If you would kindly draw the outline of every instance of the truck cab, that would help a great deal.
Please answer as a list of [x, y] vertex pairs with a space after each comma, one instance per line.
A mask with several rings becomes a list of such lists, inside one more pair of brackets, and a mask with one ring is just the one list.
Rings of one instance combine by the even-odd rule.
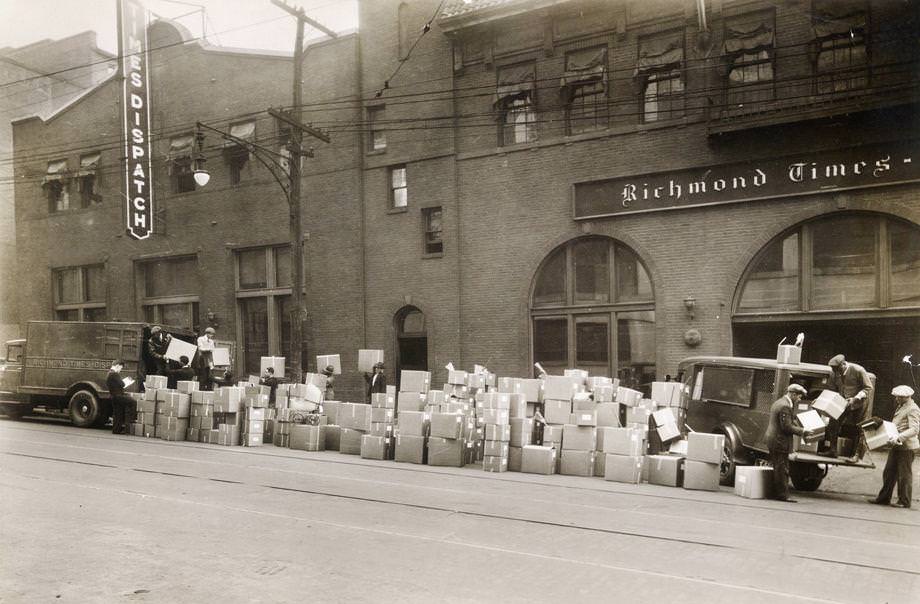
[[[725, 442], [720, 473], [721, 484], [733, 484], [736, 465], [750, 465], [767, 458], [768, 450], [764, 437], [769, 422], [771, 404], [783, 395], [791, 382], [803, 385], [808, 393], [800, 402], [796, 413], [808, 410], [821, 391], [830, 387], [833, 373], [829, 366], [809, 363], [785, 363], [774, 360], [738, 357], [702, 356], [684, 359], [678, 369], [684, 388], [682, 406], [685, 411], [685, 424], [688, 430], [725, 434]], [[796, 489], [802, 491], [816, 491], [831, 465], [845, 465], [861, 467], [875, 467], [871, 462], [852, 462], [842, 457], [828, 457], [794, 451], [790, 456], [790, 477]], [[867, 401], [865, 415], [871, 417], [873, 400]]]

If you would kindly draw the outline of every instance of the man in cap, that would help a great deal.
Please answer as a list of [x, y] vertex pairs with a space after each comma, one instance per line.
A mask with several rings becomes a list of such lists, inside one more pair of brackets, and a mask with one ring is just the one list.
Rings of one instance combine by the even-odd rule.
[[171, 336], [167, 333], [163, 331], [159, 325], [154, 325], [150, 331], [151, 335], [147, 343], [147, 353], [154, 365], [152, 373], [158, 375], [166, 375], [168, 364], [165, 356], [168, 349]]
[[779, 501], [795, 502], [789, 497], [788, 476], [789, 462], [788, 457], [792, 447], [792, 437], [795, 433], [804, 439], [808, 435], [804, 429], [793, 422], [793, 417], [795, 406], [806, 393], [805, 387], [794, 383], [788, 386], [786, 394], [772, 404], [770, 411], [770, 419], [765, 435], [773, 468], [773, 497]]
[[365, 374], [365, 379], [368, 386], [368, 401], [370, 401], [371, 395], [377, 393], [386, 393], [386, 378], [384, 372], [384, 362], [378, 362], [373, 367], [374, 371], [373, 375]]
[[914, 391], [910, 386], [900, 385], [891, 390], [897, 405], [892, 421], [896, 426], [899, 433], [889, 452], [888, 457], [883, 473], [883, 485], [876, 498], [868, 500], [873, 504], [889, 505], [896, 484], [898, 497], [895, 507], [910, 508], [912, 496], [912, 465], [916, 452], [920, 447], [918, 436], [920, 432], [920, 408], [912, 399]]
[[128, 424], [134, 421], [135, 417], [136, 401], [125, 393], [126, 385], [121, 375], [124, 364], [122, 360], [114, 360], [106, 377], [106, 386], [110, 394], [113, 414], [113, 425], [112, 430], [113, 434], [125, 434], [128, 429]]
[[331, 401], [335, 400], [335, 396], [333, 387], [334, 381], [333, 377], [335, 369], [333, 365], [328, 365], [323, 369], [322, 374], [326, 376], [326, 387], [325, 389], [324, 400]]
[[839, 354], [829, 359], [828, 364], [834, 372], [830, 387], [847, 400], [847, 408], [837, 420], [831, 419], [827, 427], [825, 438], [827, 444], [818, 454], [836, 456], [837, 441], [838, 435], [851, 439], [856, 443], [852, 461], [857, 461], [865, 452], [865, 445], [858, 425], [863, 421], [867, 403], [873, 391], [873, 386], [869, 375], [865, 368], [858, 364], [847, 361], [843, 354]]
[[211, 371], [214, 367], [213, 356], [213, 352], [216, 346], [214, 338], [216, 333], [214, 328], [209, 326], [205, 329], [204, 334], [197, 339], [198, 353], [198, 366], [199, 388], [202, 390], [212, 390], [212, 384]]

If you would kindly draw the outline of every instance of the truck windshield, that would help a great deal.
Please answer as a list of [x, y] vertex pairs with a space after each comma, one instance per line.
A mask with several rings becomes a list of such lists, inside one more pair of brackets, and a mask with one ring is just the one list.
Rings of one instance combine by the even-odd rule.
[[716, 402], [747, 407], [751, 406], [754, 377], [754, 370], [749, 368], [716, 366], [702, 366], [697, 369], [692, 390], [692, 399]]

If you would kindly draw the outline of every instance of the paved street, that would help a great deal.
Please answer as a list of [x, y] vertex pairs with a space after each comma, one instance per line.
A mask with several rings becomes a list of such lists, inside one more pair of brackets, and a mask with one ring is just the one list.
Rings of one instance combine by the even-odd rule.
[[799, 493], [797, 505], [741, 499], [726, 489], [716, 494], [647, 485], [633, 486], [577, 477], [486, 473], [474, 468], [438, 468], [365, 460], [332, 452], [312, 453], [267, 447], [251, 449], [116, 436], [101, 430], [80, 430], [50, 419], [21, 422], [0, 421], [0, 544], [0, 600], [7, 602], [213, 601], [230, 602], [326, 601], [679, 602], [917, 602], [920, 591], [920, 512], [867, 505], [862, 495], [878, 488], [871, 473], [837, 480], [848, 492]]

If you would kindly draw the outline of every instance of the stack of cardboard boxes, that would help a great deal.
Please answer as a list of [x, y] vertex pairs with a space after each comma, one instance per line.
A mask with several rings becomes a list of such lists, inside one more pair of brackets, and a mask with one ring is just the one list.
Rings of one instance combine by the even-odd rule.
[[210, 433], [214, 425], [214, 392], [206, 391], [196, 390], [190, 393], [190, 413], [189, 426], [187, 434], [187, 440], [198, 442], [209, 442]]
[[167, 380], [166, 376], [152, 375], [147, 375], [144, 383], [145, 391], [134, 397], [137, 403], [135, 423], [131, 427], [132, 434], [152, 438], [157, 436], [156, 430], [158, 401], [158, 390], [167, 388]]
[[189, 424], [190, 406], [190, 398], [189, 394], [169, 389], [157, 390], [157, 397], [156, 436], [164, 440], [177, 441], [185, 441]]
[[210, 433], [208, 442], [225, 446], [235, 446], [240, 444], [240, 410], [247, 391], [245, 386], [225, 386], [217, 389], [214, 396], [213, 415], [213, 428]]
[[337, 424], [340, 428], [339, 435], [339, 452], [346, 454], [357, 455], [361, 454], [363, 436], [370, 434], [371, 428], [372, 407], [366, 404], [341, 402], [337, 407]]
[[362, 458], [382, 460], [392, 459], [395, 452], [395, 441], [394, 437], [397, 415], [397, 396], [394, 391], [380, 393], [371, 394], [371, 417], [370, 432], [362, 436], [360, 454]]
[[602, 450], [605, 455], [605, 480], [610, 481], [629, 483], [639, 483], [642, 478], [646, 450], [645, 431], [634, 427], [624, 427], [620, 428], [604, 427]]
[[479, 424], [483, 426], [484, 439], [482, 447], [483, 455], [483, 470], [493, 472], [504, 472], [508, 470], [509, 446], [511, 435], [511, 427], [510, 423], [512, 410], [519, 415], [526, 413], [526, 401], [521, 394], [502, 393], [494, 391], [482, 391], [476, 395], [476, 406], [479, 419]]
[[248, 386], [245, 391], [240, 418], [240, 436], [242, 445], [252, 447], [262, 445], [264, 441], [264, 428], [270, 390], [267, 386]]
[[725, 441], [725, 435], [693, 432], [688, 435], [687, 442], [687, 451], [684, 472], [684, 489], [719, 491], [720, 469], [720, 463]]

